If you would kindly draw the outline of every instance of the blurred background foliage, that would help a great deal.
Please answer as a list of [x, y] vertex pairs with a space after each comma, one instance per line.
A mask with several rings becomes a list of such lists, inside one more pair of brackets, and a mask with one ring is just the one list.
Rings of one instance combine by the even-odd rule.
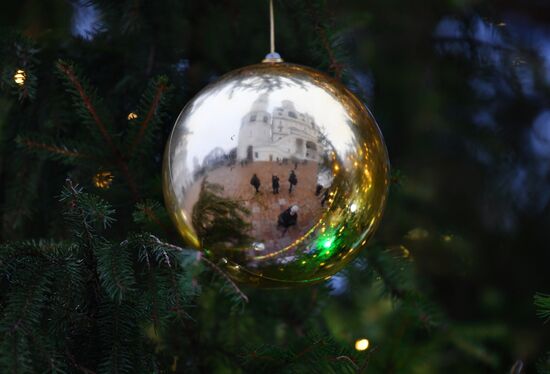
[[[306, 372], [324, 356], [327, 372], [440, 373], [505, 372], [511, 370], [548, 372], [549, 329], [538, 316], [532, 299], [536, 292], [550, 293], [550, 3], [545, 1], [427, 0], [420, 2], [397, 0], [276, 0], [277, 49], [287, 61], [313, 66], [337, 76], [363, 98], [379, 122], [386, 141], [393, 169], [393, 183], [385, 216], [372, 244], [356, 262], [325, 285], [296, 290], [272, 291], [244, 289], [251, 301], [241, 312], [231, 312], [231, 304], [213, 288], [205, 288], [190, 312], [194, 321], [165, 328], [165, 332], [146, 331], [168, 372], [251, 372], [268, 371]], [[65, 141], [64, 148], [82, 140], [82, 125], [54, 69], [57, 58], [72, 60], [96, 90], [115, 133], [123, 136], [133, 124], [127, 115], [136, 109], [150, 79], [165, 74], [172, 88], [160, 132], [150, 146], [151, 168], [142, 172], [144, 196], [161, 201], [160, 172], [164, 142], [184, 104], [205, 85], [230, 70], [260, 61], [268, 50], [268, 2], [263, 0], [176, 1], [110, 0], [3, 0], [0, 6], [1, 47], [0, 166], [1, 237], [5, 240], [63, 236], [57, 196], [68, 174], [87, 190], [108, 199], [118, 211], [115, 236], [126, 236], [134, 201], [123, 186], [123, 177], [114, 173], [112, 189], [99, 189], [92, 176], [113, 165], [92, 163], [88, 169], [30, 153], [19, 139], [29, 132]], [[353, 351], [356, 339], [367, 338], [371, 344], [365, 352]], [[25, 85], [17, 85], [13, 77], [20, 68], [25, 72]], [[326, 347], [328, 354], [316, 357], [319, 344]], [[166, 237], [178, 243], [173, 232]]]

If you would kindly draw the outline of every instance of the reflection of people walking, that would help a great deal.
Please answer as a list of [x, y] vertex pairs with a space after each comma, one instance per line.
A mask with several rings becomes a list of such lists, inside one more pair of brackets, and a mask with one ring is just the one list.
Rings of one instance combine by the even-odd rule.
[[289, 193], [291, 193], [293, 188], [294, 187], [296, 186], [298, 182], [296, 174], [295, 173], [292, 169], [288, 180], [290, 184], [289, 189]]
[[255, 174], [253, 174], [252, 179], [251, 177], [250, 183], [255, 189], [256, 193], [260, 192], [259, 191], [259, 188], [261, 184], [259, 179], [257, 175]]
[[283, 229], [282, 235], [284, 235], [290, 227], [297, 224], [298, 212], [299, 208], [296, 204], [287, 209], [278, 216], [277, 227], [282, 227]]
[[275, 175], [272, 175], [272, 182], [273, 194], [278, 194], [279, 192], [279, 185], [280, 187], [279, 181], [279, 177]]

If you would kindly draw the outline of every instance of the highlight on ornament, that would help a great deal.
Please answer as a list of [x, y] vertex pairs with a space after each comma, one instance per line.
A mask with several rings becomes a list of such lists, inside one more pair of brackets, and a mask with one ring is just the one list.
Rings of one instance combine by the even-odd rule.
[[370, 344], [368, 339], [364, 338], [362, 339], [360, 339], [355, 342], [355, 349], [358, 351], [364, 351], [368, 349], [369, 345]]
[[301, 66], [283, 63], [263, 63], [232, 72], [202, 91], [180, 114], [166, 148], [163, 176], [166, 205], [178, 229], [187, 242], [220, 263], [234, 279], [252, 284], [273, 287], [302, 284], [327, 279], [355, 257], [373, 233], [381, 217], [387, 193], [389, 167], [385, 145], [374, 119], [363, 104], [340, 83], [317, 71]]
[[26, 74], [24, 70], [18, 69], [14, 75], [13, 77], [14, 81], [16, 84], [21, 86], [24, 85], [26, 78]]
[[94, 175], [93, 180], [94, 185], [98, 188], [103, 189], [109, 189], [114, 179], [114, 175], [109, 171], [101, 171]]

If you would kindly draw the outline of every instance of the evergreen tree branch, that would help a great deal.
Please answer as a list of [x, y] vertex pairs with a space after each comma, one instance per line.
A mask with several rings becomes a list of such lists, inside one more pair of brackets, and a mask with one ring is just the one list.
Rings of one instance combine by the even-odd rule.
[[77, 76], [72, 66], [60, 60], [57, 64], [57, 68], [63, 73], [76, 90], [82, 101], [86, 109], [92, 117], [100, 133], [114, 155], [120, 158], [120, 153], [106, 127], [92, 103], [92, 100], [84, 88]]
[[333, 48], [329, 37], [328, 32], [326, 27], [321, 20], [321, 15], [319, 9], [317, 9], [311, 0], [308, 0], [307, 3], [309, 10], [309, 12], [312, 16], [314, 20], [315, 29], [319, 37], [322, 46], [325, 50], [327, 57], [329, 61], [329, 70], [333, 72], [335, 77], [339, 80], [341, 80], [343, 75], [344, 65], [337, 59], [336, 54]]
[[85, 374], [96, 374], [96, 372], [92, 370], [86, 368], [79, 364], [73, 354], [67, 349], [65, 352], [66, 355], [69, 359], [74, 367], [80, 371]]
[[134, 214], [134, 221], [142, 223], [145, 221], [150, 222], [157, 226], [168, 236], [172, 235], [172, 231], [159, 219], [159, 217], [155, 211], [155, 209], [159, 210], [160, 206], [158, 202], [147, 200], [142, 203], [138, 203], [136, 206], [137, 210]]
[[550, 294], [537, 293], [534, 297], [534, 303], [537, 308], [537, 313], [540, 318], [544, 319], [544, 322], [547, 323], [550, 319]]
[[[228, 275], [215, 264], [204, 256], [203, 256], [201, 252], [198, 252], [197, 259], [203, 262], [222, 277], [233, 289], [241, 299], [247, 303], [250, 301], [246, 295]], [[189, 252], [182, 248], [172, 244], [164, 242], [159, 239], [154, 235], [150, 235], [150, 238], [157, 244], [164, 247], [180, 252]]]
[[97, 229], [104, 229], [109, 226], [115, 219], [111, 217], [114, 211], [109, 204], [95, 196], [83, 192], [79, 185], [74, 185], [71, 179], [67, 177], [66, 182], [66, 186], [63, 192], [60, 200], [65, 201], [69, 200], [70, 209], [64, 213], [69, 222], [79, 224], [78, 228], [74, 227], [78, 237], [83, 236], [78, 232], [83, 229], [90, 245], [96, 237], [96, 233]]
[[211, 261], [202, 255], [202, 253], [199, 253], [200, 259], [204, 262], [225, 279], [227, 283], [231, 285], [235, 292], [240, 296], [242, 300], [248, 303], [249, 301], [248, 297], [244, 294], [236, 284], [236, 283], [232, 281], [230, 277], [215, 264]]
[[102, 246], [95, 245], [100, 248], [96, 249], [98, 270], [102, 285], [105, 290], [111, 298], [119, 303], [134, 289], [135, 281], [131, 262], [127, 251], [122, 250], [120, 247], [113, 246], [109, 243], [105, 241]]
[[372, 269], [380, 276], [384, 286], [391, 296], [403, 302], [406, 309], [410, 310], [411, 314], [428, 330], [433, 327], [438, 327], [442, 325], [443, 321], [443, 317], [441, 311], [427, 298], [422, 294], [415, 290], [413, 278], [409, 271], [401, 271], [398, 269], [407, 269], [411, 266], [405, 259], [393, 256], [389, 251], [374, 247], [367, 254], [367, 260]]
[[281, 348], [277, 346], [264, 346], [244, 354], [244, 365], [249, 371], [258, 372], [264, 372], [266, 371], [291, 373], [308, 371], [306, 372], [326, 373], [324, 372], [339, 373], [360, 373], [364, 371], [365, 366], [358, 363], [349, 350], [335, 343], [332, 339], [325, 337], [315, 337], [308, 334], [308, 343], [304, 348], [296, 352], [293, 346]]
[[354, 360], [348, 356], [340, 356], [336, 357], [336, 360], [343, 360], [348, 361], [358, 372], [360, 369], [360, 368]]
[[60, 156], [65, 159], [86, 158], [90, 158], [90, 156], [82, 153], [76, 149], [72, 149], [66, 146], [62, 146], [38, 141], [25, 137], [18, 137], [16, 140], [19, 144], [24, 145], [28, 150], [33, 151], [45, 151], [53, 155]]
[[139, 146], [143, 139], [147, 129], [156, 113], [159, 107], [162, 97], [167, 89], [166, 83], [164, 79], [159, 79], [156, 85], [155, 93], [149, 109], [144, 120], [140, 125], [140, 129], [133, 142], [128, 153], [128, 158], [131, 158], [134, 153], [136, 148]]
[[91, 98], [80, 81], [73, 67], [61, 60], [57, 64], [58, 69], [68, 80], [79, 96], [85, 108], [93, 120], [103, 139], [109, 148], [114, 158], [119, 169], [126, 179], [135, 200], [140, 200], [140, 196], [135, 182], [129, 170], [128, 164], [124, 159], [121, 153], [110, 134], [105, 124], [97, 112], [94, 106]]
[[82, 192], [82, 189], [74, 185], [71, 180], [67, 178], [65, 187], [61, 196], [61, 201], [68, 201], [69, 207], [64, 213], [66, 219], [72, 227], [73, 234], [76, 239], [85, 249], [85, 254], [84, 256], [86, 265], [93, 275], [90, 279], [96, 300], [100, 298], [100, 285], [106, 281], [98, 273], [98, 260], [93, 250], [104, 249], [107, 245], [106, 240], [98, 235], [97, 231], [105, 228], [111, 224], [114, 220], [111, 216], [114, 212], [110, 205], [95, 196]]

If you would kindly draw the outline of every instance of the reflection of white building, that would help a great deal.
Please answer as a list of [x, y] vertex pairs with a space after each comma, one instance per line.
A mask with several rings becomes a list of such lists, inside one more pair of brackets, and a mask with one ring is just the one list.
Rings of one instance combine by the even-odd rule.
[[282, 107], [276, 107], [272, 114], [267, 111], [268, 105], [268, 95], [263, 93], [253, 104], [250, 112], [243, 117], [238, 138], [237, 158], [241, 160], [246, 159], [252, 161], [273, 161], [285, 159], [293, 159], [319, 161], [321, 152], [320, 132], [312, 117], [305, 113], [296, 112], [293, 102], [286, 100], [282, 102]]

